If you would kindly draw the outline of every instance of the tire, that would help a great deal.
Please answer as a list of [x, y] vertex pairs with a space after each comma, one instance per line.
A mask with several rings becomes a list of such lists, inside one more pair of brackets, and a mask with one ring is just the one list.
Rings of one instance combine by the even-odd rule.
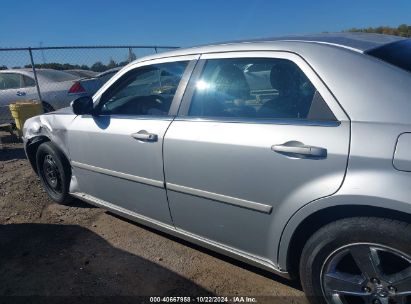
[[55, 110], [50, 104], [46, 102], [42, 102], [43, 109], [44, 113], [47, 113], [55, 111]]
[[[323, 227], [313, 234], [304, 246], [300, 261], [300, 277], [302, 286], [311, 303], [321, 304], [326, 303], [411, 303], [411, 296], [398, 295], [405, 290], [411, 294], [411, 225], [405, 222], [381, 218], [369, 217], [355, 217], [336, 221]], [[408, 270], [407, 277], [400, 281], [395, 275], [406, 269]], [[341, 301], [331, 297], [333, 293], [338, 295]]]
[[67, 204], [71, 202], [71, 198], [69, 194], [69, 187], [71, 176], [71, 168], [66, 158], [52, 142], [45, 142], [40, 145], [36, 153], [36, 161], [37, 171], [41, 182], [48, 195], [56, 202], [60, 204]]

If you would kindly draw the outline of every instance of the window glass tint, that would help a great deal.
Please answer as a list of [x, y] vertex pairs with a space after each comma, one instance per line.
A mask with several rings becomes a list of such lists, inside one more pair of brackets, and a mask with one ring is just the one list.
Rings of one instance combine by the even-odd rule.
[[0, 88], [1, 90], [10, 89], [15, 89], [20, 88], [20, 85], [21, 77], [19, 74], [11, 73], [0, 73]]
[[[321, 96], [298, 66], [289, 60], [265, 58], [237, 58], [235, 59], [222, 59], [208, 60], [201, 77], [197, 82], [189, 111], [189, 116], [218, 117], [232, 117], [266, 119], [288, 118], [293, 119], [335, 119]], [[319, 110], [322, 115], [317, 115]]]
[[388, 44], [378, 48], [372, 50], [366, 53], [370, 55], [378, 58], [405, 70], [411, 72], [411, 39], [405, 39], [407, 40], [402, 40], [398, 42]]
[[138, 68], [128, 73], [119, 79], [102, 97], [102, 105], [100, 109], [101, 113], [110, 114], [141, 115], [167, 115], [169, 111], [174, 95], [188, 62], [177, 62], [154, 65]]
[[22, 76], [23, 78], [24, 87], [31, 87], [35, 86], [35, 80], [30, 77], [24, 75]]

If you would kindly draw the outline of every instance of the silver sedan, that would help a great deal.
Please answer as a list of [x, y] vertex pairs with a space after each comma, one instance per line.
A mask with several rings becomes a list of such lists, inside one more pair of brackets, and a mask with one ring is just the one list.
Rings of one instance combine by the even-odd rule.
[[48, 194], [58, 203], [67, 203], [74, 197], [107, 209], [122, 216], [247, 262], [282, 276], [299, 280], [312, 303], [411, 303], [411, 40], [392, 36], [342, 33], [266, 39], [184, 49], [142, 58], [123, 68], [92, 97], [83, 97], [75, 100], [70, 108], [32, 118], [24, 124], [24, 139], [27, 156]]

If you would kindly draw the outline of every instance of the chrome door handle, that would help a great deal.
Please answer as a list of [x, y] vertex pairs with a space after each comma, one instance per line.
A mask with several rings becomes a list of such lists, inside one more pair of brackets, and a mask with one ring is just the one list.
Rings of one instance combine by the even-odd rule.
[[26, 93], [21, 91], [17, 91], [16, 95], [19, 96], [25, 96], [26, 94]]
[[290, 141], [283, 144], [278, 145], [274, 145], [271, 147], [272, 151], [289, 156], [295, 157], [306, 158], [327, 158], [327, 149], [320, 147], [311, 146], [305, 145], [303, 143], [295, 141]]
[[146, 132], [148, 131], [142, 130], [141, 131], [131, 134], [132, 137], [138, 140], [143, 141], [152, 142], [156, 142], [158, 139], [158, 135], [156, 134]]

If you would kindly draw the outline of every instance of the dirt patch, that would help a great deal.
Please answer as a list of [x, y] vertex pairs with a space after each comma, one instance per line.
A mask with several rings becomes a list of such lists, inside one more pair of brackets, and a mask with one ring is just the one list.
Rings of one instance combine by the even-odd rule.
[[45, 193], [25, 157], [21, 143], [6, 143], [4, 140], [0, 150], [0, 296], [46, 296], [77, 297], [91, 296], [112, 301], [114, 296], [204, 296], [209, 295], [258, 297], [259, 303], [307, 303], [299, 287], [279, 277], [147, 228], [122, 219], [103, 210], [78, 201], [71, 206], [63, 206], [53, 203]]

